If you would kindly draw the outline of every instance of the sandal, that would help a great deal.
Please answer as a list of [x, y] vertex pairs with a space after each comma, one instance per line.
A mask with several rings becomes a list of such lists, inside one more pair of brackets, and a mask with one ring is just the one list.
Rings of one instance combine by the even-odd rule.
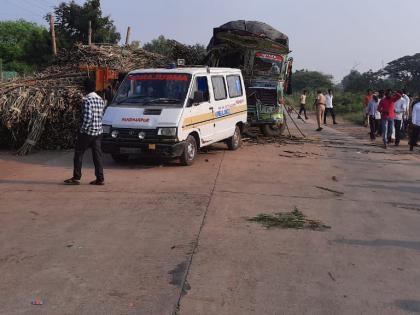
[[80, 181], [76, 179], [72, 178], [68, 179], [63, 182], [68, 185], [80, 185]]

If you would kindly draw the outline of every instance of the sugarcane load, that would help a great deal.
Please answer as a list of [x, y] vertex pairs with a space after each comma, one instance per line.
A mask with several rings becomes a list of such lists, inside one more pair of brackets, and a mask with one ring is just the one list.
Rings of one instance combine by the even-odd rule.
[[264, 134], [268, 136], [281, 135], [286, 125], [284, 102], [284, 94], [291, 94], [291, 79], [293, 59], [288, 56], [290, 52], [288, 36], [275, 29], [269, 25], [262, 22], [239, 20], [229, 22], [214, 29], [212, 38], [207, 48], [208, 53], [206, 62], [209, 66], [218, 67], [229, 67], [241, 69], [244, 77], [248, 104], [248, 123], [252, 126], [259, 126]]

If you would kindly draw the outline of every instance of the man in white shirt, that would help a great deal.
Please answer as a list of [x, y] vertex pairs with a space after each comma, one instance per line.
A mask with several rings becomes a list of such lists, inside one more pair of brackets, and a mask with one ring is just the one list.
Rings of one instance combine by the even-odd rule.
[[403, 138], [407, 136], [407, 128], [409, 124], [409, 116], [410, 102], [411, 102], [410, 98], [407, 94], [406, 90], [403, 89], [402, 92], [402, 98], [404, 99], [405, 103], [406, 112], [404, 113], [403, 114], [402, 126], [401, 131], [401, 137]]
[[410, 142], [410, 151], [413, 151], [413, 147], [417, 145], [417, 141], [419, 137], [420, 131], [420, 94], [419, 97], [413, 104], [412, 112], [411, 116], [412, 130]]
[[[403, 115], [406, 111], [406, 106], [405, 108], [406, 101], [402, 96], [401, 98], [397, 100], [394, 104], [394, 108], [395, 116], [394, 120], [395, 140], [395, 145], [398, 146], [400, 142], [401, 138], [402, 123]], [[402, 91], [398, 91], [398, 93], [402, 94]]]
[[333, 94], [331, 89], [329, 89], [327, 94], [325, 95], [326, 101], [326, 110], [324, 116], [324, 125], [326, 125], [326, 118], [329, 112], [331, 115], [333, 120], [333, 124], [337, 124], [336, 119], [336, 118], [333, 107]]

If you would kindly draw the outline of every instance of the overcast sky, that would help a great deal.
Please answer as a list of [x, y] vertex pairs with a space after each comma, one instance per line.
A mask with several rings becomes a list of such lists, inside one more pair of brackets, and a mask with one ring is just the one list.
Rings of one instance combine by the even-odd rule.
[[[241, 19], [262, 21], [287, 34], [290, 39], [290, 45], [295, 62], [295, 69], [304, 69], [317, 70], [334, 75], [337, 82], [353, 68], [363, 72], [369, 69], [376, 70], [388, 62], [400, 57], [420, 52], [419, 27], [420, 0], [288, 0], [151, 0], [102, 0], [103, 13], [113, 18], [118, 29], [124, 39], [127, 26], [132, 26], [132, 40], [139, 40], [144, 43], [162, 34], [166, 37], [190, 44], [198, 43], [207, 44], [212, 34], [212, 28], [231, 20]], [[60, 1], [52, 0], [1, 0], [0, 20], [21, 18], [45, 24], [41, 17]], [[77, 0], [79, 4], [84, 0]]]

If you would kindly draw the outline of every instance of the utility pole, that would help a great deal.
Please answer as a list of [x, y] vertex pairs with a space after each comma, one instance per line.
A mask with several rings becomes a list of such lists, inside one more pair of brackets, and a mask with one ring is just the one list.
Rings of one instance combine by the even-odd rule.
[[52, 52], [55, 57], [57, 55], [56, 38], [55, 33], [54, 18], [53, 14], [51, 14], [49, 15], [50, 19], [50, 30], [51, 34], [52, 48]]
[[91, 21], [89, 21], [88, 32], [88, 45], [91, 46], [92, 44], [92, 30]]
[[130, 41], [131, 29], [131, 28], [129, 25], [127, 29], [126, 38], [125, 45], [128, 46]]

